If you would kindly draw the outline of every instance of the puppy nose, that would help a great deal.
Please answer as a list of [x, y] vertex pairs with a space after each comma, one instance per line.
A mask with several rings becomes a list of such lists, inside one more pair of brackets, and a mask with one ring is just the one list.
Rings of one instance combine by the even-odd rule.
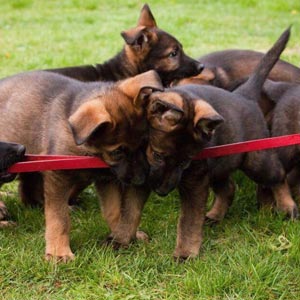
[[24, 145], [18, 145], [17, 151], [17, 155], [21, 156], [25, 156], [24, 155], [26, 151], [26, 149]]
[[203, 63], [199, 63], [197, 67], [198, 72], [201, 73], [205, 67]]

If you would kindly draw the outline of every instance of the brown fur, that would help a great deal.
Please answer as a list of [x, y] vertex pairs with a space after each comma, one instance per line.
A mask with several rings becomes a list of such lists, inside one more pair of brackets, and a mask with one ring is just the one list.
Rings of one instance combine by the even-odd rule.
[[[196, 85], [184, 85], [168, 89], [163, 92], [155, 92], [150, 96], [147, 114], [150, 125], [150, 134], [147, 155], [150, 166], [150, 186], [159, 194], [164, 196], [178, 186], [181, 202], [181, 212], [178, 227], [177, 241], [174, 256], [179, 259], [183, 259], [197, 255], [202, 241], [202, 227], [205, 217], [205, 210], [209, 186], [211, 186], [216, 196], [215, 202], [207, 217], [215, 221], [222, 219], [231, 203], [234, 195], [234, 186], [229, 176], [235, 169], [242, 169], [252, 180], [272, 187], [278, 202], [278, 209], [287, 212], [292, 217], [297, 216], [297, 208], [286, 188], [284, 169], [275, 152], [271, 150], [245, 153], [198, 161], [190, 161], [204, 146], [213, 146], [262, 138], [269, 136], [265, 120], [257, 104], [264, 81], [284, 48], [289, 36], [288, 29], [262, 60], [256, 70], [245, 83], [233, 92], [229, 92], [215, 87]], [[174, 93], [176, 94], [176, 101], [170, 102]], [[280, 205], [288, 202], [288, 206]], [[184, 105], [178, 106], [178, 101]]]
[[130, 77], [146, 71], [154, 69], [158, 72], [164, 85], [168, 85], [173, 80], [196, 75], [203, 69], [203, 65], [197, 61], [187, 56], [184, 52], [181, 43], [173, 36], [157, 27], [157, 24], [149, 7], [146, 3], [142, 9], [136, 27], [123, 31], [121, 34], [125, 42], [123, 49], [113, 58], [102, 64], [61, 68], [57, 69], [52, 69], [46, 70], [84, 81], [96, 81], [101, 80], [110, 81], [114, 81]]
[[[206, 84], [216, 86], [228, 90], [234, 89], [237, 85], [246, 80], [246, 79], [254, 70], [265, 53], [248, 50], [237, 49], [239, 50], [228, 49], [230, 50], [217, 51], [203, 56], [198, 59], [205, 67], [203, 71], [198, 75], [180, 80], [177, 84]], [[275, 81], [300, 82], [300, 69], [296, 66], [282, 60], [279, 60], [269, 74], [268, 78]], [[263, 90], [259, 104], [268, 122], [270, 122], [275, 104]]]
[[[148, 171], [148, 167], [144, 155], [144, 145], [148, 130], [145, 120], [145, 100], [151, 93], [153, 89], [161, 89], [162, 85], [158, 76], [153, 70], [114, 84], [110, 83], [84, 83], [56, 74], [41, 71], [20, 74], [0, 81], [0, 109], [2, 117], [0, 121], [0, 138], [20, 143], [26, 146], [28, 153], [39, 154], [54, 154], [87, 155], [99, 156], [110, 165], [111, 169], [95, 170], [61, 171], [47, 171], [42, 174], [22, 174], [21, 195], [25, 203], [34, 203], [40, 200], [32, 197], [43, 197], [45, 204], [46, 232], [46, 258], [66, 261], [74, 257], [69, 245], [70, 224], [68, 202], [77, 192], [93, 182], [99, 192], [103, 197], [103, 213], [112, 231], [111, 235], [116, 243], [127, 245], [135, 236], [139, 215], [135, 211], [140, 211], [148, 193], [148, 189], [137, 185], [143, 186]], [[114, 200], [110, 205], [108, 201], [112, 195]], [[117, 191], [112, 193], [112, 186], [117, 187]], [[38, 186], [32, 190], [34, 183]]]
[[[274, 82], [269, 80], [264, 84], [264, 89], [267, 95], [276, 103], [271, 124], [271, 132], [272, 136], [278, 136], [299, 133], [300, 129], [299, 107], [300, 103], [300, 85], [296, 83], [282, 82]], [[288, 174], [288, 184], [295, 197], [299, 198], [299, 192], [300, 164], [299, 155], [300, 149], [299, 145], [279, 148], [276, 150]], [[272, 205], [278, 201], [270, 192], [268, 188], [260, 186], [258, 189], [258, 197], [260, 205]], [[286, 201], [281, 206], [287, 206]]]

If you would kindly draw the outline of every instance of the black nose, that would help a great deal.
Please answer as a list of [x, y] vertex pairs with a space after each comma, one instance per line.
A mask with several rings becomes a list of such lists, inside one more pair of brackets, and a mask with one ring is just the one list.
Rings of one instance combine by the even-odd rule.
[[26, 150], [25, 146], [20, 144], [20, 145], [17, 146], [17, 155], [20, 156], [24, 156], [24, 155], [26, 151]]
[[205, 67], [203, 63], [199, 63], [197, 67], [198, 72], [201, 73]]

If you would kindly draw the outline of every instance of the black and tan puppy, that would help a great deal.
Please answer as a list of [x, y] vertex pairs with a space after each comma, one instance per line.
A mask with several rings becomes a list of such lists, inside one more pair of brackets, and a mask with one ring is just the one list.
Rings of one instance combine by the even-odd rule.
[[160, 76], [164, 85], [168, 85], [173, 80], [196, 75], [200, 73], [203, 68], [202, 64], [186, 55], [180, 42], [170, 34], [158, 28], [155, 20], [149, 6], [145, 3], [141, 11], [137, 26], [131, 29], [123, 31], [121, 34], [125, 42], [123, 49], [114, 57], [102, 64], [89, 65], [46, 70], [54, 72], [83, 81], [115, 81], [127, 78], [152, 69], [156, 70]]
[[[198, 60], [206, 66], [201, 73], [197, 75], [177, 81], [177, 84], [204, 84], [216, 86], [231, 91], [238, 85], [247, 79], [257, 66], [264, 54], [260, 52], [250, 50], [233, 49], [218, 51], [202, 56]], [[296, 82], [300, 83], [300, 69], [296, 66], [280, 59], [275, 65], [269, 74], [268, 78], [274, 81]], [[267, 97], [265, 92], [263, 90], [259, 103], [259, 104], [264, 114], [267, 118], [268, 121], [273, 116], [270, 114], [276, 105], [271, 99]]]
[[[227, 50], [219, 51], [202, 56], [198, 60], [206, 66], [202, 74], [194, 78], [197, 84], [196, 80], [202, 81], [206, 84], [210, 84], [227, 90], [231, 88], [232, 83], [248, 77], [255, 69], [264, 55], [264, 53], [250, 50], [231, 49]], [[268, 78], [274, 81], [300, 82], [300, 69], [297, 67], [283, 60], [279, 60], [275, 65], [269, 74]]]
[[111, 168], [104, 170], [50, 171], [32, 174], [23, 174], [20, 178], [22, 182], [21, 194], [25, 202], [36, 202], [38, 197], [44, 198], [45, 204], [46, 232], [46, 259], [60, 259], [65, 261], [74, 258], [69, 243], [70, 222], [68, 208], [68, 199], [93, 181], [100, 196], [104, 216], [112, 232], [110, 237], [123, 245], [129, 243], [135, 236], [140, 216], [136, 211], [140, 211], [148, 195], [148, 190], [142, 187], [147, 175], [148, 167], [144, 153], [144, 145], [148, 131], [145, 115], [144, 99], [155, 89], [162, 89], [160, 78], [155, 71], [150, 71], [116, 83], [85, 83], [56, 74], [48, 72], [39, 71], [25, 73], [10, 77], [0, 81], [0, 109], [1, 113], [0, 128], [0, 138], [25, 145], [28, 153], [43, 154], [90, 155], [102, 158]]
[[[0, 141], [0, 186], [5, 183], [9, 182], [15, 179], [16, 175], [8, 173], [8, 168], [15, 163], [22, 160], [24, 157], [25, 152], [25, 148], [24, 146], [19, 144], [13, 143], [4, 142]], [[8, 216], [8, 212], [4, 202], [0, 201], [0, 227], [2, 227], [8, 224], [5, 220]]]
[[[271, 128], [271, 136], [279, 136], [300, 133], [300, 118], [299, 114], [300, 100], [300, 84], [288, 82], [276, 82], [269, 80], [267, 80], [264, 86], [265, 94], [276, 103], [270, 128]], [[294, 192], [295, 196], [299, 197], [300, 193], [299, 187], [300, 171], [300, 145], [293, 145], [295, 146], [284, 147], [276, 149], [276, 151], [288, 175], [288, 182], [291, 190]], [[268, 187], [259, 186], [259, 191], [258, 196], [261, 204], [273, 204], [272, 194]]]
[[215, 87], [196, 85], [189, 85], [176, 87], [160, 92], [155, 92], [150, 96], [147, 115], [150, 125], [149, 145], [147, 151], [148, 160], [151, 166], [150, 173], [150, 181], [153, 188], [159, 195], [165, 195], [178, 186], [181, 200], [181, 214], [178, 227], [177, 243], [174, 256], [181, 259], [197, 256], [202, 240], [202, 227], [205, 217], [206, 203], [209, 186], [213, 187], [216, 197], [213, 207], [206, 216], [214, 220], [222, 219], [234, 195], [234, 186], [230, 179], [230, 173], [237, 169], [241, 169], [251, 178], [259, 183], [263, 183], [272, 187], [278, 208], [293, 217], [297, 216], [297, 208], [289, 193], [286, 189], [284, 170], [274, 151], [260, 151], [234, 155], [213, 159], [209, 159], [196, 162], [192, 160], [193, 156], [206, 146], [212, 146], [263, 138], [269, 135], [263, 115], [257, 104], [263, 84], [273, 66], [277, 61], [289, 38], [288, 29], [264, 57], [256, 70], [247, 81], [232, 93]]

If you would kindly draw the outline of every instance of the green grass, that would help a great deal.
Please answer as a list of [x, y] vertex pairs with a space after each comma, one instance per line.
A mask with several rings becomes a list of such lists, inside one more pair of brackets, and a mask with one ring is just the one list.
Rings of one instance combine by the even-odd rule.
[[[199, 257], [182, 264], [173, 263], [172, 257], [176, 236], [176, 226], [179, 208], [178, 194], [174, 192], [164, 199], [153, 194], [146, 205], [141, 226], [151, 237], [150, 244], [139, 242], [117, 252], [101, 246], [101, 242], [108, 233], [108, 229], [100, 214], [94, 190], [90, 188], [83, 193], [82, 207], [72, 214], [71, 246], [76, 255], [76, 261], [63, 265], [44, 262], [44, 219], [42, 210], [23, 207], [18, 198], [15, 183], [7, 185], [2, 190], [11, 191], [4, 199], [17, 226], [0, 230], [0, 298], [5, 300], [48, 299], [199, 299], [207, 300], [236, 299], [300, 299], [300, 233], [299, 222], [286, 221], [282, 216], [256, 210], [255, 185], [238, 173], [235, 178], [239, 188], [233, 205], [224, 221], [215, 227], [206, 227], [204, 243]], [[63, 0], [40, 1], [28, 0], [0, 1], [0, 77], [28, 70], [103, 62], [115, 54], [123, 45], [120, 32], [135, 25], [143, 3], [139, 1]], [[183, 44], [187, 53], [195, 58], [212, 51], [228, 48], [240, 48], [260, 50], [267, 50], [286, 27], [293, 23], [292, 36], [283, 58], [300, 66], [300, 2], [295, 0], [263, 1], [254, 0], [182, 1], [160, 1], [148, 2], [159, 26], [177, 37]]]

